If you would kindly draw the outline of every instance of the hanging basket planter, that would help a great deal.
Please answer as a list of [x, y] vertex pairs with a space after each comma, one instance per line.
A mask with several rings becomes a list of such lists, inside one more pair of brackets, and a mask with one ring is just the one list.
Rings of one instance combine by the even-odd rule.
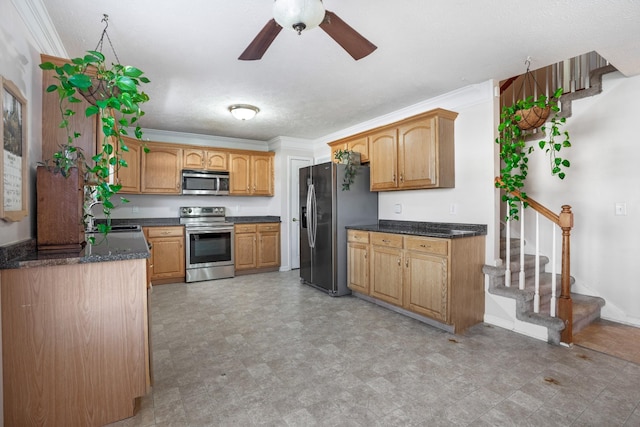
[[543, 108], [538, 106], [534, 106], [528, 109], [521, 110], [517, 110], [515, 113], [516, 116], [520, 116], [522, 118], [517, 121], [517, 126], [522, 130], [529, 130], [537, 128], [541, 126], [546, 122], [552, 108], [548, 105]]
[[85, 99], [87, 101], [92, 105], [97, 105], [97, 101], [105, 100], [113, 96], [117, 97], [121, 94], [119, 88], [113, 87], [110, 91], [106, 86], [107, 83], [103, 80], [96, 77], [91, 77], [91, 86], [86, 89], [81, 89], [80, 92]]

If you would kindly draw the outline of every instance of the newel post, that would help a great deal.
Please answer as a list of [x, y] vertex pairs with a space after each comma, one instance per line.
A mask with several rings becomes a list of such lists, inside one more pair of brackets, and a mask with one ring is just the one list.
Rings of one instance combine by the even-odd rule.
[[570, 281], [570, 236], [573, 225], [573, 214], [569, 205], [562, 205], [562, 211], [559, 215], [559, 225], [562, 230], [562, 256], [561, 279], [561, 294], [558, 300], [558, 317], [564, 321], [565, 327], [561, 334], [561, 342], [567, 344], [572, 344], [573, 340], [572, 323], [572, 317], [573, 313], [571, 296]]

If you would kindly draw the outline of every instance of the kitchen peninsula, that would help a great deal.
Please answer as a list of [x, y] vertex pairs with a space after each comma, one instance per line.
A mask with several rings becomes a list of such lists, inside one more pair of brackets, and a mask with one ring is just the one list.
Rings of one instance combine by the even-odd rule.
[[33, 250], [34, 244], [12, 249], [0, 259], [0, 271], [3, 361], [4, 425], [70, 425], [97, 426], [106, 424], [135, 415], [136, 399], [148, 393], [151, 382], [150, 355], [148, 325], [148, 300], [146, 259], [150, 254], [142, 231], [112, 233], [106, 238], [97, 234], [95, 245], [89, 244], [79, 253], [44, 253]]

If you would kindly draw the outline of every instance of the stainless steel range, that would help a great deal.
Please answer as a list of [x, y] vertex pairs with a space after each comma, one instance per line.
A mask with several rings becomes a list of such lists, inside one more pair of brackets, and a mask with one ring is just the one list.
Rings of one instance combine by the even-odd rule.
[[234, 224], [226, 221], [226, 211], [224, 207], [180, 207], [180, 223], [185, 225], [186, 243], [186, 282], [191, 282], [233, 277], [235, 273], [234, 262]]

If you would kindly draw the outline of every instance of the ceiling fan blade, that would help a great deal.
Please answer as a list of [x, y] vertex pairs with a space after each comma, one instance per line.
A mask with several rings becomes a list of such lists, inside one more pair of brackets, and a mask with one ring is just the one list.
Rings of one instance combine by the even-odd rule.
[[319, 26], [356, 60], [358, 60], [372, 53], [377, 47], [357, 32], [334, 13], [326, 10], [325, 19]]
[[264, 54], [282, 29], [282, 28], [274, 19], [270, 19], [267, 23], [245, 50], [238, 59], [241, 60], [260, 60]]

